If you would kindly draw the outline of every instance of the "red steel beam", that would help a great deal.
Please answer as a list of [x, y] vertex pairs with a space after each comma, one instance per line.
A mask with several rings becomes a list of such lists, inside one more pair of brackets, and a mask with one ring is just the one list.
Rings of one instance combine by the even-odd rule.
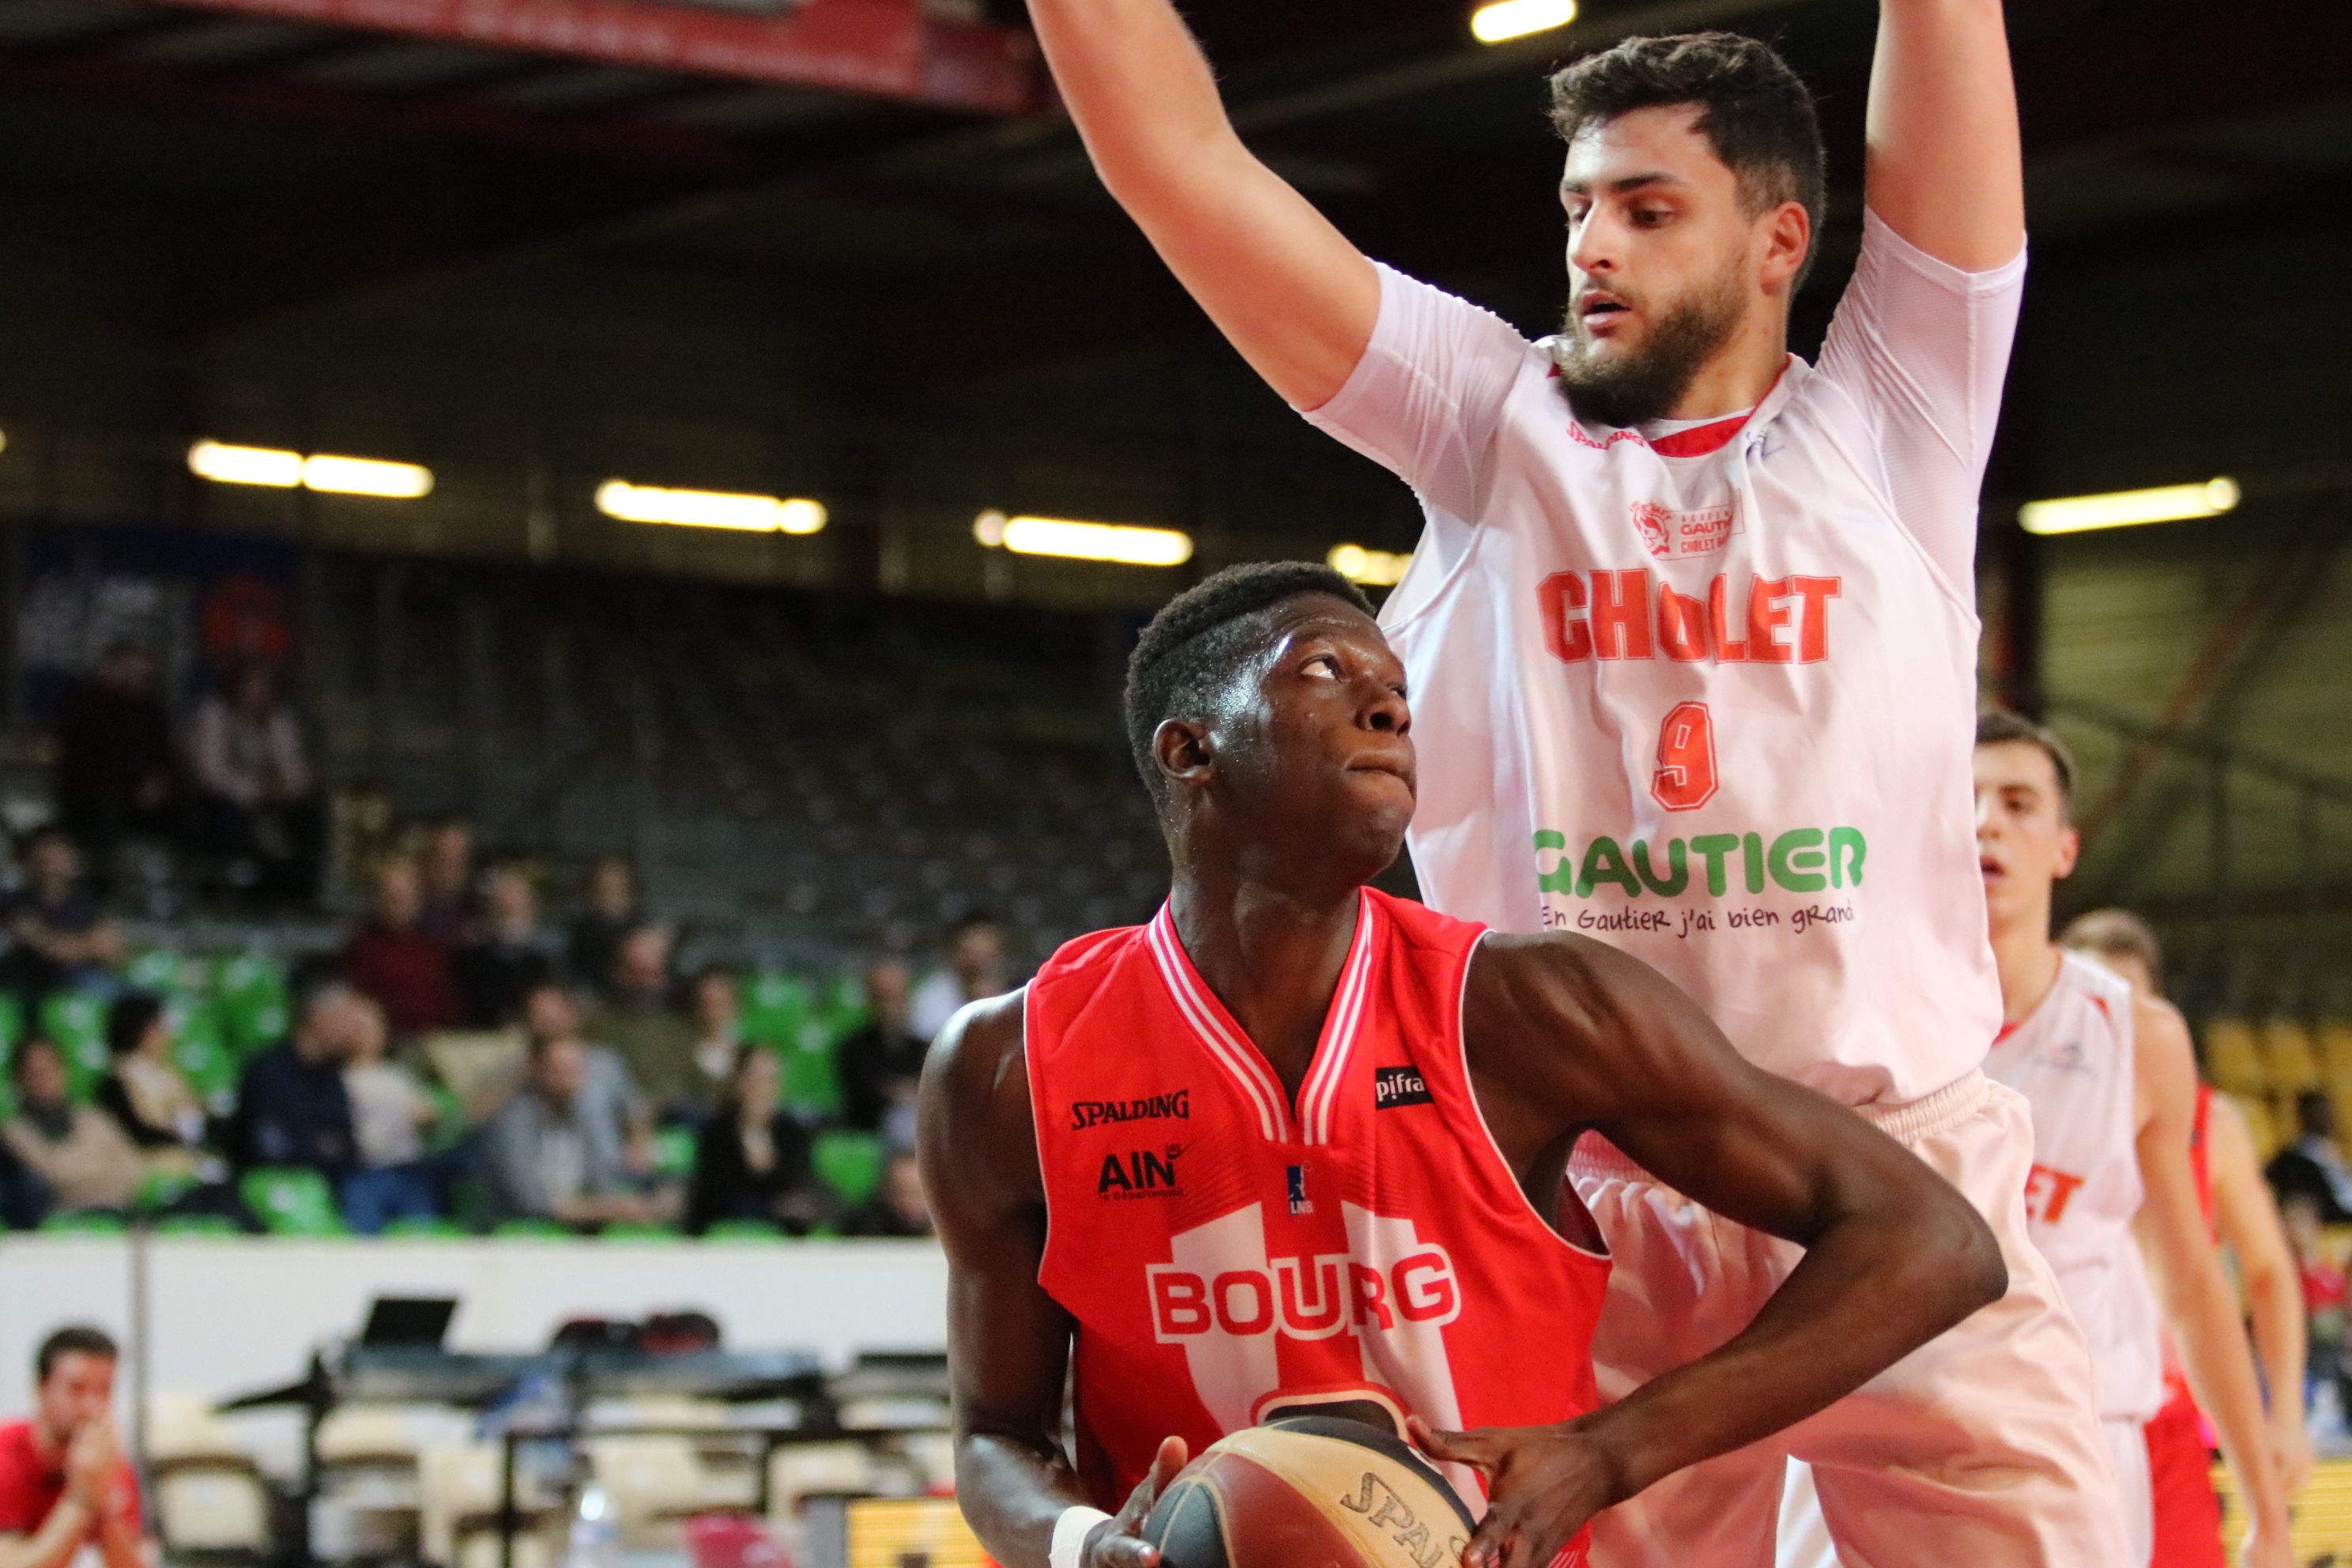
[[983, 113], [1016, 114], [1040, 106], [1043, 84], [1034, 40], [1021, 28], [926, 19], [917, 0], [812, 0], [780, 16], [765, 17], [656, 0], [152, 0], [153, 4], [749, 82], [835, 90]]

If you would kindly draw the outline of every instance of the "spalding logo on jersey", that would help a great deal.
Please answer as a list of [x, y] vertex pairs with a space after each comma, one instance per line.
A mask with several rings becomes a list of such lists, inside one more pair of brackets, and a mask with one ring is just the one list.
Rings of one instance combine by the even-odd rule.
[[[1461, 1287], [1451, 1258], [1443, 1245], [1421, 1238], [1412, 1219], [1379, 1215], [1353, 1203], [1340, 1205], [1349, 1250], [1307, 1256], [1268, 1257], [1262, 1205], [1254, 1204], [1170, 1237], [1171, 1262], [1147, 1266], [1144, 1280], [1156, 1342], [1183, 1347], [1197, 1393], [1225, 1431], [1256, 1422], [1261, 1404], [1284, 1385], [1283, 1349], [1351, 1335], [1360, 1353], [1347, 1356], [1346, 1379], [1386, 1391], [1441, 1426], [1459, 1419], [1442, 1330], [1462, 1314]], [[1319, 1363], [1307, 1379], [1328, 1389], [1335, 1368]]]

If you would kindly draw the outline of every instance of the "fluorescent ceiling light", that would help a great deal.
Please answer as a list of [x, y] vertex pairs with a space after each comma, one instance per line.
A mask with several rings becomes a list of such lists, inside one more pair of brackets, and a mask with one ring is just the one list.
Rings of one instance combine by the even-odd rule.
[[2031, 502], [2020, 508], [2019, 523], [2029, 533], [2044, 535], [2216, 516], [2234, 509], [2241, 500], [2241, 489], [2235, 480], [2222, 476], [2205, 482]]
[[1189, 534], [1174, 530], [1030, 516], [1012, 516], [992, 510], [982, 513], [973, 525], [975, 537], [982, 544], [1019, 553], [1150, 566], [1174, 566], [1188, 561], [1193, 552], [1193, 542]]
[[296, 452], [229, 445], [204, 439], [191, 447], [186, 458], [192, 473], [215, 482], [287, 489], [298, 488], [303, 480], [303, 457]]
[[1471, 19], [1472, 33], [1478, 41], [1489, 45], [1568, 25], [1577, 16], [1576, 0], [1497, 0], [1476, 10]]
[[1392, 586], [1401, 580], [1412, 561], [1411, 553], [1398, 553], [1369, 549], [1350, 542], [1333, 547], [1327, 556], [1327, 563], [1352, 583], [1372, 586]]
[[431, 470], [419, 465], [329, 454], [304, 456], [297, 452], [204, 440], [192, 445], [187, 456], [189, 469], [199, 477], [216, 482], [281, 489], [307, 488], [317, 492], [396, 499], [415, 499], [429, 493], [435, 485]]
[[394, 499], [418, 499], [429, 493], [435, 485], [431, 470], [420, 465], [319, 453], [304, 458], [301, 467], [302, 484], [314, 491]]
[[595, 493], [595, 506], [605, 515], [625, 521], [806, 535], [820, 531], [828, 522], [828, 510], [818, 500], [747, 493], [719, 492], [635, 485], [615, 478], [600, 485]]

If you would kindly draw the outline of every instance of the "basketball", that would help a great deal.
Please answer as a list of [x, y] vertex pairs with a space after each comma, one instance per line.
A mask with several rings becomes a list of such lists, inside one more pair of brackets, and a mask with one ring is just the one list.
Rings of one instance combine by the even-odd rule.
[[1458, 1562], [1475, 1523], [1446, 1479], [1402, 1441], [1363, 1423], [1326, 1416], [1305, 1416], [1235, 1432], [1206, 1449], [1171, 1482], [1145, 1521], [1143, 1536], [1161, 1550], [1164, 1568], [1435, 1568]]

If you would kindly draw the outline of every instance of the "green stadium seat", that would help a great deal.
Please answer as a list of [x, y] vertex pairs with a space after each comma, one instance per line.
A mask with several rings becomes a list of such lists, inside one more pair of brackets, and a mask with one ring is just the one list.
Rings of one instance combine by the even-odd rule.
[[655, 1172], [661, 1176], [676, 1178], [690, 1177], [694, 1170], [697, 1154], [697, 1134], [687, 1128], [668, 1127], [657, 1131], [653, 1136], [653, 1160]]
[[834, 1130], [820, 1134], [813, 1146], [813, 1163], [816, 1174], [846, 1203], [854, 1205], [864, 1203], [879, 1185], [884, 1162], [883, 1141], [876, 1134]]
[[683, 1233], [675, 1226], [656, 1224], [631, 1222], [608, 1225], [599, 1234], [601, 1239], [620, 1241], [668, 1243], [685, 1240]]
[[556, 1221], [541, 1218], [519, 1218], [505, 1221], [496, 1226], [490, 1234], [503, 1239], [544, 1241], [568, 1241], [573, 1238], [575, 1233]]
[[40, 1232], [50, 1234], [97, 1236], [121, 1236], [128, 1233], [127, 1222], [120, 1215], [100, 1212], [79, 1211], [49, 1215], [39, 1226]]
[[791, 1039], [775, 1048], [781, 1067], [781, 1100], [787, 1108], [817, 1119], [828, 1118], [840, 1110], [842, 1096], [834, 1047], [835, 1037], [824, 1020], [812, 1016], [802, 1023]]
[[289, 994], [285, 974], [278, 962], [261, 954], [247, 953], [221, 960], [213, 973], [213, 991], [226, 1042], [238, 1055], [250, 1055], [277, 1042], [286, 1035], [289, 1026]]
[[196, 1185], [194, 1178], [183, 1173], [151, 1170], [142, 1179], [134, 1202], [136, 1207], [142, 1212], [152, 1212], [169, 1205]]
[[142, 952], [133, 957], [125, 967], [123, 977], [130, 986], [172, 999], [201, 996], [207, 978], [202, 965], [172, 950], [159, 949]]
[[41, 1030], [58, 1046], [65, 1057], [73, 1097], [86, 1100], [107, 1074], [110, 1063], [105, 1038], [106, 1004], [94, 995], [72, 992], [54, 992], [43, 1000], [40, 1009]]
[[388, 1222], [380, 1235], [394, 1239], [433, 1240], [462, 1239], [470, 1235], [464, 1226], [453, 1220], [415, 1217], [398, 1217]]
[[323, 1174], [304, 1168], [260, 1168], [247, 1173], [238, 1188], [247, 1205], [268, 1232], [275, 1235], [318, 1237], [348, 1236], [349, 1232]]
[[171, 1053], [174, 1064], [199, 1097], [210, 1102], [225, 1099], [236, 1089], [241, 1069], [237, 1059], [226, 1044], [215, 1011], [207, 1004], [175, 999], [166, 1005], [175, 1029]]
[[764, 1242], [782, 1239], [784, 1234], [779, 1226], [770, 1222], [756, 1220], [728, 1220], [712, 1223], [703, 1234], [706, 1240], [726, 1242]]
[[796, 977], [776, 973], [765, 973], [754, 976], [742, 986], [739, 1027], [743, 1039], [780, 1049], [793, 1040], [812, 1014], [812, 999], [805, 984]]
[[224, 1215], [209, 1215], [165, 1216], [156, 1221], [153, 1229], [155, 1236], [168, 1237], [233, 1238], [244, 1234], [236, 1223]]

